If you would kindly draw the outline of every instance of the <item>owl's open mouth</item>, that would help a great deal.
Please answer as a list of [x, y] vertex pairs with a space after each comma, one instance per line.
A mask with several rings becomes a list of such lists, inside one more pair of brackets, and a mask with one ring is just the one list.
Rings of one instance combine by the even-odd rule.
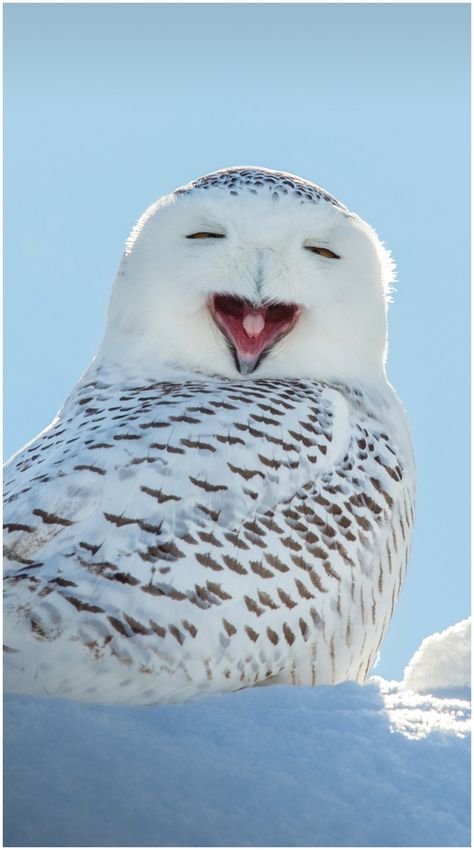
[[287, 335], [297, 322], [302, 310], [298, 305], [278, 302], [266, 305], [256, 306], [248, 301], [228, 295], [212, 295], [209, 301], [209, 309], [214, 320], [225, 336], [231, 348], [239, 372], [244, 375], [252, 373], [258, 366], [274, 344]]

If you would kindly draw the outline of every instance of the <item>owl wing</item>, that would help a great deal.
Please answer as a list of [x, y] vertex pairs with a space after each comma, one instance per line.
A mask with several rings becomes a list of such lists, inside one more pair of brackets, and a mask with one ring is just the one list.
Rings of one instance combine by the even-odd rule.
[[191, 386], [187, 391], [151, 391], [145, 399], [152, 402], [142, 410], [132, 392], [112, 405], [113, 398], [84, 400], [83, 392], [66, 412], [5, 466], [5, 502], [4, 521], [7, 573], [35, 564], [36, 575], [57, 573], [61, 559], [74, 549], [78, 554], [111, 552], [120, 565], [156, 546], [165, 546], [210, 525], [236, 533], [242, 524], [290, 499], [300, 488], [333, 466], [348, 442], [349, 426], [347, 407], [337, 391], [304, 385], [289, 388], [276, 382], [259, 382], [259, 387], [218, 387], [213, 391], [206, 385]]

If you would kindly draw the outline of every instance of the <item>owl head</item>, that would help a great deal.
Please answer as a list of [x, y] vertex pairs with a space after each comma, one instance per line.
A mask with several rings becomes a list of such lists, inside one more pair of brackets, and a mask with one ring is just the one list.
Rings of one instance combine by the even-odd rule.
[[384, 380], [387, 298], [394, 269], [389, 255], [370, 226], [316, 184], [287, 173], [260, 168], [238, 167], [212, 172], [160, 199], [145, 212], [131, 233], [113, 286], [105, 335], [96, 362], [141, 373], [158, 380], [174, 370], [233, 378], [305, 378], [326, 381], [373, 382]]

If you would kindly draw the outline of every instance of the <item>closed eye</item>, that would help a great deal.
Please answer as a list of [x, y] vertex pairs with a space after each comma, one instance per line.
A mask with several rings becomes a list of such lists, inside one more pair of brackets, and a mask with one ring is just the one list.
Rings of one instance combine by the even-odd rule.
[[220, 233], [208, 232], [197, 232], [186, 236], [187, 239], [216, 239], [225, 238], [225, 234]]
[[326, 258], [336, 259], [340, 259], [340, 256], [328, 249], [323, 247], [315, 246], [304, 246], [305, 250], [307, 250], [311, 252], [319, 255]]

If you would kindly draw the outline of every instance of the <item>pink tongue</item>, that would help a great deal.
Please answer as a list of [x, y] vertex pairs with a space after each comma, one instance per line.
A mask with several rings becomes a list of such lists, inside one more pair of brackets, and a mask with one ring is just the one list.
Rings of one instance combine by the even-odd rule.
[[248, 337], [255, 338], [259, 336], [265, 327], [265, 319], [261, 313], [248, 313], [243, 320], [243, 327]]

